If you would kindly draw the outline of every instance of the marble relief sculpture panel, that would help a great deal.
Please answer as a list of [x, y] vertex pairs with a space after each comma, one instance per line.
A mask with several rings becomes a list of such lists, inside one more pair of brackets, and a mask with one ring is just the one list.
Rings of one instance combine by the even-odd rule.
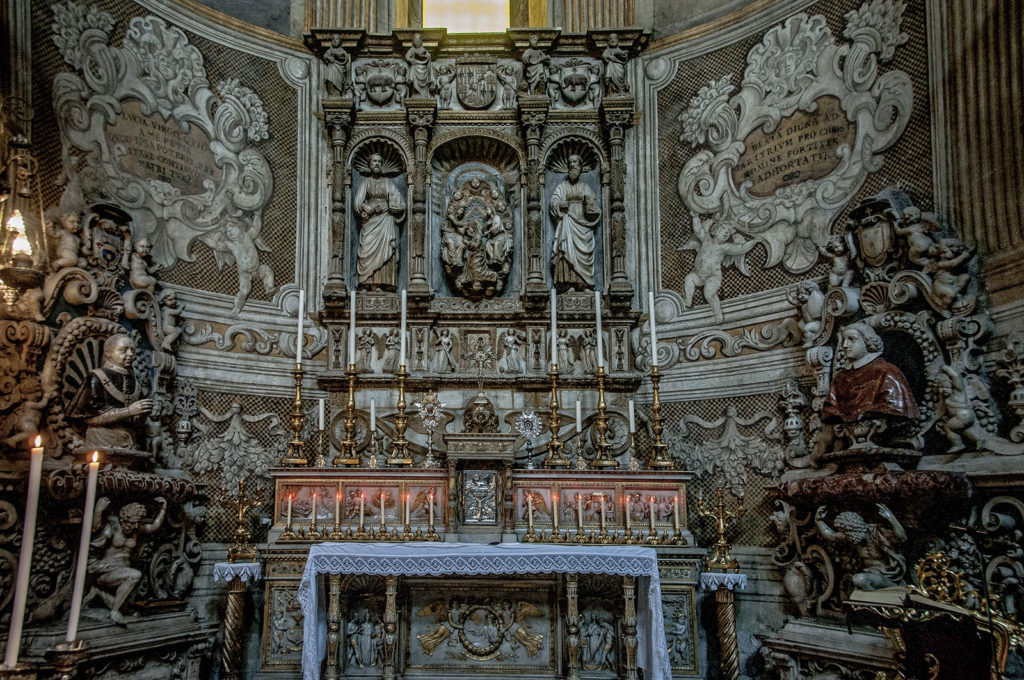
[[823, 15], [799, 14], [767, 32], [760, 44], [751, 49], [739, 88], [728, 73], [704, 86], [680, 117], [681, 141], [700, 149], [684, 166], [678, 178], [678, 191], [684, 204], [694, 216], [707, 215], [734, 225], [739, 235], [760, 239], [767, 250], [766, 268], [780, 265], [793, 274], [809, 270], [818, 259], [817, 244], [824, 243], [834, 219], [863, 186], [868, 174], [882, 166], [882, 153], [900, 138], [909, 121], [913, 95], [910, 77], [901, 70], [882, 71], [882, 67], [909, 38], [901, 30], [904, 6], [901, 1], [869, 2], [845, 15], [844, 43], [835, 40]]
[[132, 286], [151, 290], [154, 269], [196, 259], [194, 244], [198, 239], [214, 250], [218, 268], [228, 265], [237, 268], [238, 284], [233, 312], [237, 314], [247, 300], [254, 277], [272, 294], [275, 288], [272, 273], [263, 259], [270, 248], [261, 240], [263, 213], [274, 189], [271, 168], [259, 145], [269, 138], [269, 120], [259, 95], [239, 79], [231, 78], [212, 85], [207, 78], [203, 57], [182, 30], [153, 15], [130, 19], [120, 47], [110, 42], [117, 28], [111, 15], [88, 5], [71, 2], [54, 5], [53, 40], [70, 70], [54, 77], [53, 101], [61, 138], [62, 171], [66, 189], [61, 203], [73, 205], [103, 201], [119, 204], [130, 216], [137, 249], [145, 239], [150, 244], [146, 252], [139, 251], [132, 265]]
[[550, 192], [547, 198], [547, 208], [552, 231], [550, 251], [551, 275], [555, 286], [559, 291], [592, 289], [600, 279], [600, 264], [599, 230], [602, 224], [603, 211], [599, 188], [594, 187], [599, 174], [596, 170], [597, 156], [593, 150], [581, 143], [568, 142], [559, 146], [548, 160], [548, 168]]
[[499, 295], [503, 292], [512, 268], [514, 239], [512, 217], [496, 185], [475, 176], [461, 185], [453, 194], [446, 210], [447, 218], [441, 229], [441, 256], [449, 287], [455, 293], [472, 301]]

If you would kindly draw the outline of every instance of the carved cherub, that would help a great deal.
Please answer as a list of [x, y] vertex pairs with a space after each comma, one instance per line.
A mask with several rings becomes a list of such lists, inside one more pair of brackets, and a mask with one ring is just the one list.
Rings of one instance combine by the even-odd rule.
[[452, 97], [456, 72], [453, 66], [449, 64], [442, 64], [436, 68], [435, 72], [437, 80], [438, 98], [439, 109], [447, 109], [451, 108]]
[[852, 283], [855, 272], [851, 266], [852, 255], [847, 243], [841, 235], [836, 234], [829, 237], [824, 244], [819, 246], [819, 251], [827, 258], [832, 259], [832, 265], [829, 271], [829, 287], [849, 287]]
[[966, 447], [964, 439], [968, 440], [976, 447], [982, 447], [981, 440], [974, 427], [976, 419], [966, 388], [965, 381], [955, 369], [948, 365], [942, 365], [943, 375], [938, 378], [939, 391], [943, 398], [941, 415], [945, 417], [944, 429], [946, 436], [950, 443], [949, 453], [957, 453], [963, 451]]
[[147, 238], [143, 238], [135, 242], [130, 262], [129, 281], [134, 289], [146, 291], [153, 294], [155, 290], [157, 279], [151, 275], [162, 270], [162, 265], [151, 262], [150, 254], [151, 246]]
[[235, 264], [238, 274], [238, 289], [230, 316], [237, 316], [251, 293], [253, 277], [258, 275], [267, 294], [272, 295], [276, 290], [273, 271], [269, 265], [260, 261], [260, 252], [272, 252], [259, 234], [259, 227], [255, 224], [247, 228], [246, 222], [239, 216], [230, 216], [224, 219], [224, 227], [214, 236], [208, 236], [201, 238], [214, 252], [215, 261], [219, 271], [226, 264]]
[[161, 343], [161, 349], [168, 352], [173, 351], [173, 346], [184, 330], [178, 325], [178, 319], [186, 306], [178, 306], [176, 295], [172, 290], [166, 290], [160, 295], [161, 309], [161, 325], [164, 337]]
[[696, 251], [693, 268], [684, 281], [684, 306], [690, 308], [696, 286], [702, 286], [705, 299], [710, 304], [716, 323], [722, 323], [724, 318], [718, 293], [722, 282], [724, 268], [732, 264], [745, 276], [749, 276], [744, 256], [759, 242], [755, 239], [744, 240], [743, 236], [736, 232], [734, 224], [727, 221], [705, 222], [695, 213], [692, 223], [693, 237], [679, 249]]
[[906, 566], [905, 559], [895, 544], [906, 542], [905, 530], [889, 508], [879, 502], [877, 506], [880, 516], [888, 522], [888, 527], [869, 523], [857, 512], [847, 511], [839, 513], [834, 519], [835, 529], [830, 528], [824, 520], [828, 509], [824, 506], [818, 507], [815, 518], [817, 527], [825, 541], [847, 543], [857, 552], [861, 562], [861, 571], [852, 576], [853, 585], [864, 590], [874, 590], [899, 585], [905, 573]]
[[76, 267], [79, 263], [82, 241], [81, 235], [82, 227], [79, 216], [74, 213], [66, 213], [60, 217], [60, 226], [57, 230], [57, 240], [56, 255], [50, 264], [51, 270], [56, 271], [68, 267]]
[[931, 252], [936, 243], [928, 233], [938, 231], [938, 225], [931, 220], [923, 219], [920, 209], [914, 206], [909, 206], [902, 211], [894, 224], [895, 233], [906, 238], [908, 261], [923, 268], [927, 268], [932, 261]]
[[813, 281], [804, 281], [789, 291], [787, 298], [789, 302], [799, 308], [801, 317], [797, 324], [802, 333], [804, 347], [811, 347], [821, 327], [822, 313], [825, 299], [817, 283]]
[[83, 600], [87, 602], [99, 595], [110, 611], [111, 621], [122, 624], [127, 621], [122, 609], [144, 573], [132, 565], [139, 536], [156, 532], [162, 525], [166, 514], [167, 502], [162, 496], [155, 499], [161, 508], [151, 522], [143, 523], [147, 510], [141, 503], [131, 502], [123, 506], [116, 515], [111, 515], [104, 524], [104, 517], [111, 502], [109, 497], [104, 496], [97, 501], [92, 522], [93, 534], [92, 547], [104, 549], [103, 556], [89, 559], [87, 570], [93, 585]]
[[934, 258], [929, 264], [925, 271], [933, 272], [933, 280], [932, 291], [933, 297], [942, 309], [949, 310], [965, 291], [971, 277], [968, 273], [955, 274], [954, 271], [962, 267], [973, 255], [975, 251], [954, 238], [945, 238], [932, 246], [929, 252]]

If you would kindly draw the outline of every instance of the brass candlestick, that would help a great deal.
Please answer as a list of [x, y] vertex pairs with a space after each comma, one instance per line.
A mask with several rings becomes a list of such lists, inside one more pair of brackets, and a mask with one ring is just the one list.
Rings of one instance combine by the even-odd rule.
[[408, 441], [404, 438], [408, 420], [405, 414], [406, 403], [405, 396], [405, 384], [408, 374], [404, 364], [399, 367], [397, 375], [399, 386], [396, 417], [395, 422], [397, 435], [392, 444], [392, 456], [385, 461], [388, 466], [411, 466], [413, 462], [408, 454]]
[[354, 398], [357, 375], [356, 367], [353, 362], [346, 372], [348, 379], [348, 399], [346, 408], [345, 427], [346, 437], [343, 442], [338, 456], [333, 459], [333, 465], [338, 466], [360, 466], [360, 460], [356, 453], [356, 443], [354, 439], [356, 418], [355, 417], [355, 402]]
[[656, 365], [651, 370], [651, 378], [653, 395], [651, 424], [654, 440], [651, 446], [652, 456], [648, 466], [653, 469], [674, 469], [675, 465], [668, 453], [668, 445], [664, 443], [661, 436], [664, 428], [664, 420], [661, 414], [661, 405], [659, 391], [660, 374]]
[[303, 409], [301, 387], [304, 374], [301, 365], [297, 363], [293, 372], [295, 384], [295, 393], [291, 418], [291, 424], [293, 432], [293, 439], [288, 443], [286, 455], [280, 461], [280, 466], [306, 466], [308, 462], [304, 454], [304, 443], [301, 434], [305, 418]]
[[549, 424], [551, 432], [551, 439], [548, 445], [548, 454], [542, 465], [547, 468], [569, 468], [570, 462], [563, 452], [564, 446], [559, 437], [560, 422], [559, 403], [557, 389], [558, 371], [556, 363], [552, 363], [548, 373], [551, 383], [550, 413]]
[[324, 537], [324, 534], [319, 530], [317, 521], [316, 510], [316, 497], [314, 493], [314, 502], [311, 517], [311, 523], [304, 537], [309, 540], [318, 540]]
[[717, 502], [714, 511], [705, 510], [702, 495], [698, 495], [697, 504], [697, 513], [700, 518], [715, 518], [718, 537], [716, 542], [712, 547], [713, 555], [708, 560], [709, 569], [720, 569], [724, 571], [738, 571], [739, 567], [738, 562], [730, 554], [731, 544], [725, 540], [725, 533], [744, 511], [742, 496], [738, 506], [732, 511], [727, 511], [724, 504], [723, 489], [717, 488]]
[[226, 489], [222, 489], [221, 502], [226, 505], [233, 505], [237, 511], [237, 520], [233, 543], [228, 551], [228, 561], [232, 563], [240, 561], [258, 561], [258, 550], [249, 544], [250, 534], [246, 527], [248, 512], [262, 505], [264, 498], [262, 489], [257, 489], [256, 495], [251, 497], [246, 495], [244, 479], [238, 482], [238, 494], [230, 497]]
[[610, 456], [611, 445], [608, 441], [606, 435], [608, 428], [605, 395], [605, 372], [603, 366], [598, 366], [597, 372], [599, 400], [597, 421], [595, 425], [599, 436], [596, 446], [596, 455], [589, 465], [593, 468], [616, 468], [620, 465]]

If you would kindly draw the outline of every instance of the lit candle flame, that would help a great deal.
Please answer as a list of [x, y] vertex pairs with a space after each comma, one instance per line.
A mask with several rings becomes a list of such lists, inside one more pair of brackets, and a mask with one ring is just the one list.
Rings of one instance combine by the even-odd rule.
[[34, 444], [33, 447], [36, 448], [42, 446], [42, 440], [40, 435], [37, 435], [34, 440]]
[[94, 463], [98, 462], [98, 452], [94, 451], [92, 455], [92, 462]]

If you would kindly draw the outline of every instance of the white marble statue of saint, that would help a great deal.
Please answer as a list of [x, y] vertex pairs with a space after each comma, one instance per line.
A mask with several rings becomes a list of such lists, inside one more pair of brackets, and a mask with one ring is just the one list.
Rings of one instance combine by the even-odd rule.
[[356, 194], [354, 207], [361, 220], [357, 265], [359, 288], [394, 291], [397, 285], [398, 257], [397, 249], [399, 224], [404, 220], [406, 207], [404, 198], [394, 183], [383, 175], [383, 157], [376, 153], [371, 155], [368, 161], [370, 176], [363, 181]]
[[568, 158], [568, 176], [555, 188], [549, 203], [549, 209], [555, 228], [552, 258], [554, 282], [568, 287], [589, 288], [594, 285], [594, 274], [596, 231], [601, 215], [600, 205], [594, 192], [580, 178], [583, 169], [581, 156], [572, 153]]

